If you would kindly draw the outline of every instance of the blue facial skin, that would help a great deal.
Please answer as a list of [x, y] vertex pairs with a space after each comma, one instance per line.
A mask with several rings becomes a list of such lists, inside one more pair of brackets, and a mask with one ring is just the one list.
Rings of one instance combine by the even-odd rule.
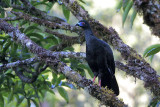
[[82, 27], [84, 26], [84, 22], [79, 22], [78, 25]]
[[83, 23], [81, 22], [77, 23], [80, 25], [78, 26], [83, 26]]

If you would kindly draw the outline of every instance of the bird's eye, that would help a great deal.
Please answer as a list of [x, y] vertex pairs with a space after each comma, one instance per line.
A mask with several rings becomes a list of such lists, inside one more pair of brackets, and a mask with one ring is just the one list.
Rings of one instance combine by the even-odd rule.
[[80, 23], [83, 25], [85, 25], [85, 23], [83, 22]]
[[85, 22], [79, 22], [79, 26], [81, 26], [81, 27], [85, 26]]

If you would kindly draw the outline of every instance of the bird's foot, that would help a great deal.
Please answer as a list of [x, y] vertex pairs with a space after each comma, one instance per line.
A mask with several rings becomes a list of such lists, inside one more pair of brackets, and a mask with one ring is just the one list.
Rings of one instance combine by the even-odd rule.
[[101, 88], [101, 80], [99, 80], [99, 85]]

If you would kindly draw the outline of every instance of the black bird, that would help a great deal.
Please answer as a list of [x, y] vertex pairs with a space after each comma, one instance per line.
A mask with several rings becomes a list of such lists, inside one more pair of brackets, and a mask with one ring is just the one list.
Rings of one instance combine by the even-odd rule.
[[94, 76], [93, 83], [98, 75], [99, 85], [104, 87], [107, 86], [108, 88], [113, 90], [116, 95], [119, 95], [119, 89], [114, 73], [115, 75], [115, 65], [114, 60], [113, 53], [109, 45], [105, 42], [101, 40], [94, 36], [93, 32], [92, 31], [88, 22], [84, 20], [78, 21], [80, 22], [76, 24], [76, 26], [79, 26], [83, 28], [84, 29], [86, 44], [86, 59], [91, 69], [94, 74]]

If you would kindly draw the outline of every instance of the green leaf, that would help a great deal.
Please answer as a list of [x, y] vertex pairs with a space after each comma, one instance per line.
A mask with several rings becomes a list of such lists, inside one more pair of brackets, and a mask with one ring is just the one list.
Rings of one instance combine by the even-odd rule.
[[127, 6], [130, 0], [123, 0], [122, 6], [123, 4], [123, 9], [124, 11]]
[[132, 2], [131, 0], [125, 9], [125, 12], [124, 10], [122, 21], [123, 25], [121, 26], [124, 26], [124, 24], [128, 15], [129, 12], [133, 4], [133, 0]]
[[70, 13], [70, 11], [65, 7], [67, 6], [63, 5], [62, 6], [63, 13], [65, 17], [67, 20], [68, 21], [69, 21]]
[[38, 33], [29, 33], [25, 35], [29, 37], [32, 36], [38, 38], [42, 41], [44, 40], [43, 35], [42, 35]]
[[31, 35], [30, 39], [38, 44], [39, 42], [39, 46], [41, 44], [40, 41], [40, 39], [32, 36]]
[[13, 90], [11, 90], [11, 92], [8, 97], [8, 100], [7, 100], [9, 104], [11, 102], [13, 98], [13, 93], [14, 95]]
[[11, 80], [11, 78], [15, 78], [15, 75], [11, 74], [12, 73], [8, 73], [6, 74], [5, 72], [6, 76], [8, 76]]
[[67, 93], [66, 90], [62, 87], [57, 87], [59, 94], [65, 99], [67, 103], [69, 102], [69, 98]]
[[26, 33], [30, 33], [34, 30], [38, 30], [41, 31], [41, 29], [34, 25], [32, 26], [27, 27], [24, 31], [25, 35]]
[[10, 73], [13, 72], [11, 71], [13, 70], [9, 69], [4, 73], [5, 75], [9, 74], [14, 75]]
[[0, 77], [0, 85], [4, 82], [5, 78], [5, 75], [3, 73]]
[[38, 91], [42, 97], [44, 97], [46, 92], [46, 90], [44, 91], [45, 90], [40, 90]]
[[46, 37], [45, 36], [45, 41], [49, 43], [53, 43], [53, 45], [56, 44], [58, 44], [58, 38], [54, 37], [56, 36], [51, 35]]
[[159, 52], [160, 50], [160, 44], [154, 44], [156, 45], [152, 45], [147, 48], [144, 52], [143, 57], [147, 57], [155, 54]]
[[89, 64], [79, 64], [78, 66], [84, 69], [88, 69], [87, 70], [89, 74], [93, 79], [94, 75], [89, 66], [87, 65]]
[[20, 25], [21, 26], [25, 25], [25, 23], [26, 25], [28, 21], [25, 20], [21, 22]]
[[6, 40], [6, 37], [0, 36], [0, 39]]
[[119, 12], [122, 6], [123, 0], [120, 0], [116, 8], [117, 10], [117, 12]]
[[65, 79], [65, 76], [62, 74], [61, 73], [59, 77], [56, 81], [56, 86], [58, 86], [61, 81], [61, 80]]
[[0, 18], [4, 18], [5, 16], [5, 11], [0, 5]]
[[84, 1], [85, 0], [79, 0], [80, 2], [86, 4]]
[[34, 103], [36, 107], [39, 107], [39, 105], [36, 100], [32, 99], [31, 99], [33, 103]]
[[7, 41], [3, 46], [3, 53], [5, 53], [7, 49], [8, 49], [12, 42], [8, 39]]
[[131, 18], [131, 22], [130, 27], [132, 28], [134, 20], [135, 20], [137, 14], [137, 10], [135, 9], [133, 9], [133, 12]]
[[7, 8], [10, 6], [10, 0], [2, 0], [1, 2], [1, 6]]
[[153, 99], [155, 98], [151, 99], [150, 103], [149, 103], [148, 107], [159, 107], [160, 103], [160, 101], [157, 99]]
[[154, 55], [150, 55], [152, 56], [149, 56], [151, 62], [152, 62]]
[[77, 89], [73, 84], [66, 82], [62, 82], [62, 86], [65, 86], [72, 89]]
[[31, 107], [30, 99], [27, 99], [27, 107]]
[[74, 51], [74, 48], [72, 47], [67, 47], [62, 50], [64, 51], [69, 51], [67, 50], [71, 51]]
[[19, 98], [18, 97], [16, 106], [17, 107], [21, 104], [25, 97], [23, 96]]
[[47, 12], [52, 9], [52, 8], [55, 3], [56, 2], [48, 2], [50, 3], [45, 3], [46, 7], [46, 10]]
[[52, 83], [53, 84], [55, 84], [57, 79], [57, 74], [54, 72], [52, 72], [52, 78], [53, 76]]
[[24, 28], [22, 27], [19, 29], [22, 33], [24, 30]]
[[55, 95], [54, 91], [53, 90], [48, 88], [47, 91], [48, 92]]
[[1, 94], [0, 92], [0, 106], [3, 107], [4, 107], [4, 99], [2, 95]]
[[42, 75], [42, 76], [45, 80], [49, 78], [47, 77], [50, 75], [45, 74], [47, 75]]
[[12, 57], [16, 57], [18, 45], [14, 43], [12, 43], [10, 51], [10, 53]]

